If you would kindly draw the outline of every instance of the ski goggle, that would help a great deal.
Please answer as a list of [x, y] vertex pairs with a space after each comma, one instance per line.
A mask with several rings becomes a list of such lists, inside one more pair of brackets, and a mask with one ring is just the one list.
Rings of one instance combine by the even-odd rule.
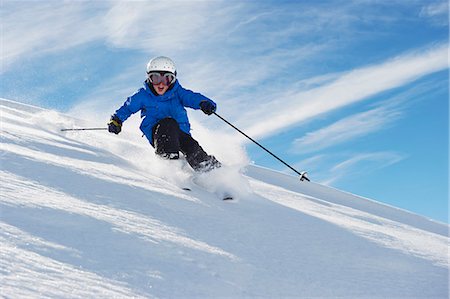
[[167, 86], [175, 82], [176, 78], [176, 77], [174, 74], [170, 73], [165, 73], [153, 72], [149, 72], [148, 75], [149, 80], [152, 84], [157, 85], [161, 83], [162, 83]]

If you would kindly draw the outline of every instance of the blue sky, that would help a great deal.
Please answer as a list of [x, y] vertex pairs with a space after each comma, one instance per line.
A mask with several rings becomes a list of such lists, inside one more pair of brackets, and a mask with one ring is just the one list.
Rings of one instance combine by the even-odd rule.
[[[138, 88], [145, 77], [145, 65], [150, 58], [159, 55], [170, 56], [177, 64], [180, 83], [185, 87], [203, 93], [218, 103], [218, 112], [299, 170], [308, 170], [312, 180], [409, 210], [448, 223], [448, 103], [449, 99], [448, 38], [448, 1], [421, 1], [216, 1], [1, 1], [1, 97], [59, 110], [79, 118], [105, 119], [98, 124], [103, 125], [115, 109]], [[258, 165], [289, 172], [283, 165], [244, 139], [240, 139], [252, 161]], [[210, 129], [236, 134], [219, 120], [195, 112], [190, 114], [194, 122]]]

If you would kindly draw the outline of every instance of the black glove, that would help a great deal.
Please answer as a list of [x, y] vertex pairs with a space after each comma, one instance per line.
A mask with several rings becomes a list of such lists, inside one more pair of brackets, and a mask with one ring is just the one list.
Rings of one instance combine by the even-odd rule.
[[216, 110], [216, 104], [214, 102], [205, 100], [200, 102], [200, 108], [205, 114], [209, 115], [213, 114]]
[[121, 132], [122, 122], [116, 115], [112, 115], [110, 120], [108, 124], [108, 131], [112, 133], [118, 134]]

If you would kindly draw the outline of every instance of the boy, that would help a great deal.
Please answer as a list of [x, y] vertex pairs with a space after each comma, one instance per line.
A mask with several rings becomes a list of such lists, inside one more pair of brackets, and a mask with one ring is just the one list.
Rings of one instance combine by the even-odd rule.
[[221, 166], [220, 162], [213, 156], [206, 153], [195, 139], [190, 135], [190, 124], [185, 107], [202, 110], [205, 114], [210, 115], [216, 111], [216, 104], [210, 99], [201, 94], [183, 88], [179, 83], [176, 77], [177, 73], [175, 63], [168, 57], [160, 56], [150, 60], [147, 66], [147, 78], [142, 88], [128, 98], [125, 102], [111, 117], [108, 127], [109, 132], [119, 134], [123, 123], [131, 114], [141, 111], [141, 118], [143, 118], [140, 129], [155, 149], [157, 155], [166, 159], [179, 159], [179, 152], [184, 154], [188, 163], [195, 171], [206, 172]]

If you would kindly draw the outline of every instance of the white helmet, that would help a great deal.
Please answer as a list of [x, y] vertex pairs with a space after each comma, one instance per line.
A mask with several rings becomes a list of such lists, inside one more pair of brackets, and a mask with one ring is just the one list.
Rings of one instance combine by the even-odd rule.
[[160, 56], [152, 59], [148, 62], [147, 67], [147, 75], [151, 72], [169, 72], [175, 75], [176, 77], [176, 68], [175, 63], [169, 58], [164, 56]]

